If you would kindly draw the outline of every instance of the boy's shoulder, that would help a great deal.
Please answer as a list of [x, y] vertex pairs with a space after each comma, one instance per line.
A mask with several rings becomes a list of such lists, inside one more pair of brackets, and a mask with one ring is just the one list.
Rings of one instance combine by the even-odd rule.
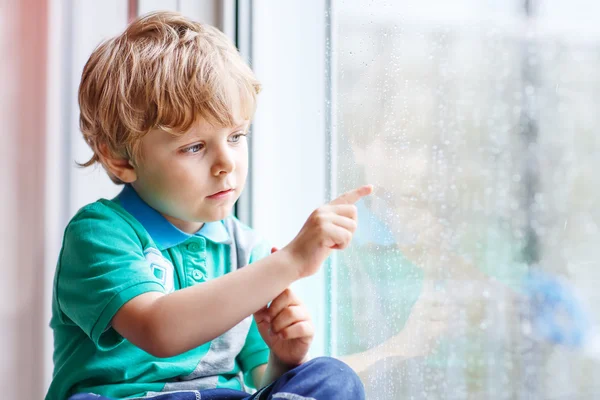
[[86, 205], [79, 209], [66, 226], [65, 231], [63, 245], [69, 240], [75, 240], [78, 242], [87, 237], [91, 236], [98, 240], [106, 240], [115, 241], [133, 237], [139, 238], [147, 236], [141, 224], [115, 201], [104, 199], [100, 199], [92, 203]]
[[93, 219], [111, 220], [117, 222], [131, 223], [134, 218], [121, 206], [113, 200], [108, 200], [103, 198], [88, 204], [80, 208], [70, 220], [69, 224], [79, 221], [92, 218]]

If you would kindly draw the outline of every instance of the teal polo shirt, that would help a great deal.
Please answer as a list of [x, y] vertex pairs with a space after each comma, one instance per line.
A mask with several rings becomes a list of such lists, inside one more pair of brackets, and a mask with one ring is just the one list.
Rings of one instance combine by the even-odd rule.
[[270, 254], [270, 247], [249, 228], [233, 217], [217, 222], [205, 223], [197, 234], [188, 234], [178, 229], [143, 201], [131, 186], [126, 186], [114, 200], [101, 199], [82, 208], [72, 219], [66, 229], [54, 279], [51, 326], [54, 333], [54, 374], [46, 399], [65, 399], [73, 393], [84, 392], [119, 398], [151, 397], [159, 392], [224, 388], [251, 391], [250, 373], [255, 367], [267, 363], [269, 350], [259, 333], [255, 322], [251, 316], [218, 338], [180, 355], [163, 359], [152, 356], [119, 335], [110, 325], [115, 314], [126, 302], [143, 293], [150, 292], [168, 293], [199, 284], [224, 275]]

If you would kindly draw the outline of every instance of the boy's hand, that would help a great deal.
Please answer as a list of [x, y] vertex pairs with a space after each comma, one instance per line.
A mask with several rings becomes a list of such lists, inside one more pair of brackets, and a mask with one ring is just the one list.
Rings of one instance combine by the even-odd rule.
[[343, 249], [348, 246], [357, 227], [357, 210], [354, 204], [363, 197], [371, 194], [373, 189], [372, 185], [366, 185], [347, 192], [336, 199], [314, 211], [310, 216], [297, 236], [282, 251], [286, 251], [296, 263], [300, 278], [309, 276], [317, 272], [320, 266], [334, 249]]
[[254, 314], [260, 334], [270, 349], [272, 355], [287, 369], [300, 365], [305, 361], [314, 335], [314, 328], [308, 312], [297, 296], [288, 288], [272, 301], [270, 306], [266, 306]]

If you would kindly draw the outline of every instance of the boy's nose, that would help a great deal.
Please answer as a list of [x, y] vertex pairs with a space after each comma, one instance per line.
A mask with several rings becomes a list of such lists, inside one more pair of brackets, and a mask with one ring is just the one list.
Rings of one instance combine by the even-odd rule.
[[222, 174], [228, 174], [234, 171], [235, 167], [235, 163], [233, 158], [231, 154], [226, 150], [218, 153], [216, 157], [212, 167], [212, 171], [211, 171], [214, 176], [218, 176]]

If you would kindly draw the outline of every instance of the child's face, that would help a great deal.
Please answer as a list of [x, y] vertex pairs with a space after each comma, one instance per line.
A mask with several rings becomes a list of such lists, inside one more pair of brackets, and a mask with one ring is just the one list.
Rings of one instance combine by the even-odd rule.
[[249, 121], [239, 119], [239, 124], [227, 128], [213, 126], [201, 118], [190, 130], [180, 137], [176, 137], [162, 130], [153, 130], [143, 137], [141, 144], [141, 157], [135, 167], [136, 179], [132, 184], [140, 196], [150, 205], [181, 230], [190, 233], [196, 232], [204, 222], [218, 221], [229, 215], [235, 202], [239, 197], [244, 187], [247, 175], [248, 159], [247, 133]]

